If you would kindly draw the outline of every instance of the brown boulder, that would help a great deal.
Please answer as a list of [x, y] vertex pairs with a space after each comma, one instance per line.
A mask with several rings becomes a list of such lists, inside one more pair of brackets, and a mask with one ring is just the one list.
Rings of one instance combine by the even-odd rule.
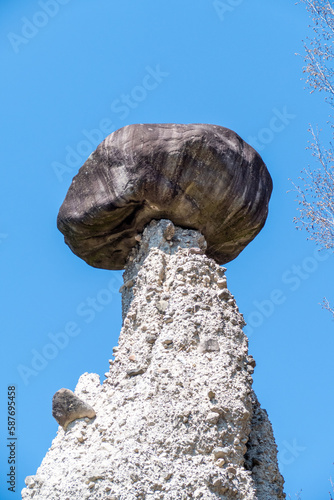
[[137, 124], [123, 127], [107, 137], [90, 156], [74, 178], [59, 212], [57, 224], [71, 250], [93, 267], [109, 269], [123, 269], [129, 252], [137, 243], [138, 235], [152, 219], [168, 219], [178, 226], [200, 230], [207, 241], [207, 255], [222, 264], [234, 259], [259, 232], [265, 223], [272, 186], [271, 178], [263, 161], [258, 153], [231, 130], [216, 125], [196, 124]]
[[72, 391], [68, 389], [62, 388], [55, 393], [53, 397], [52, 404], [52, 414], [58, 423], [60, 425], [66, 430], [69, 423], [77, 419], [86, 417], [90, 418], [94, 418], [96, 414], [93, 408], [89, 405], [76, 396]]

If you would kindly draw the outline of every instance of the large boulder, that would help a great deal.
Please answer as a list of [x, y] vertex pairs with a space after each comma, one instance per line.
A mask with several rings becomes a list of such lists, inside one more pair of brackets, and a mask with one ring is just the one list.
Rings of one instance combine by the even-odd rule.
[[206, 254], [222, 264], [234, 259], [259, 232], [265, 223], [272, 186], [271, 178], [260, 155], [234, 132], [224, 127], [204, 124], [136, 124], [123, 127], [107, 137], [90, 156], [74, 178], [58, 215], [58, 227], [65, 237], [65, 241], [74, 253], [94, 267], [117, 270], [123, 268], [130, 251], [136, 244], [144, 227], [153, 219], [167, 218], [180, 227], [200, 230], [207, 242]]

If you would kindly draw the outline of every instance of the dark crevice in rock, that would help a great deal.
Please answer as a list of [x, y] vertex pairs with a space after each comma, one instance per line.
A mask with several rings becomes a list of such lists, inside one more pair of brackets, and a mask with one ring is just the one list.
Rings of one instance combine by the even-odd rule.
[[244, 465], [245, 469], [251, 472], [255, 487], [257, 498], [266, 498], [285, 499], [286, 495], [283, 492], [283, 487], [284, 481], [278, 469], [277, 456], [277, 449], [271, 425], [266, 410], [262, 409], [254, 392], [252, 396], [253, 409], [253, 413], [251, 421], [251, 428], [248, 442], [246, 444], [247, 450], [244, 456]]

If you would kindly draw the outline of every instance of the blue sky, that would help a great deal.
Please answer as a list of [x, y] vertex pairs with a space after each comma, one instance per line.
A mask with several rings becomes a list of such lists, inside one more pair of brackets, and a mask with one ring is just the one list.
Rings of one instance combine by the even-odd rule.
[[[267, 223], [261, 233], [227, 268], [228, 284], [248, 324], [250, 352], [257, 361], [253, 386], [273, 425], [287, 494], [293, 498], [300, 489], [302, 500], [328, 499], [330, 475], [334, 476], [333, 379], [334, 328], [331, 316], [318, 305], [324, 296], [334, 302], [331, 280], [334, 268], [333, 254], [320, 254], [304, 232], [296, 230], [292, 221], [297, 207], [289, 178], [297, 181], [301, 169], [313, 161], [307, 148], [309, 123], [325, 126], [329, 110], [320, 94], [309, 94], [302, 80], [303, 59], [294, 54], [303, 52], [301, 40], [307, 36], [309, 19], [302, 5], [286, 0], [167, 1], [102, 0], [98, 2], [65, 0], [40, 1], [2, 0], [0, 8], [0, 49], [3, 70], [0, 82], [2, 132], [2, 154], [0, 211], [1, 327], [2, 334], [0, 440], [0, 499], [19, 498], [25, 476], [34, 474], [57, 432], [57, 425], [51, 414], [52, 395], [62, 386], [73, 390], [82, 372], [94, 372], [104, 376], [121, 328], [121, 307], [119, 289], [122, 273], [93, 269], [70, 252], [56, 226], [56, 216], [73, 176], [100, 140], [114, 130], [131, 123], [211, 123], [229, 127], [258, 148], [272, 175], [274, 186]], [[8, 493], [4, 476], [9, 472], [7, 438], [7, 385], [17, 386], [17, 493]]]

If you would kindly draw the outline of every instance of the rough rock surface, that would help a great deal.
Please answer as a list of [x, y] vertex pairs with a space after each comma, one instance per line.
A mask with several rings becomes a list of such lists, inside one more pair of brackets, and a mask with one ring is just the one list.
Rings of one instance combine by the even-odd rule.
[[207, 255], [222, 264], [234, 259], [259, 232], [265, 223], [272, 186], [271, 178], [260, 155], [234, 132], [224, 127], [204, 124], [137, 124], [123, 127], [108, 136], [88, 159], [73, 180], [58, 215], [58, 225], [72, 251], [92, 266], [107, 269], [123, 269], [130, 250], [137, 244], [136, 237], [152, 219], [169, 219], [179, 226], [200, 230], [207, 241]]
[[109, 500], [174, 499], [276, 500], [285, 498], [282, 478], [278, 470], [276, 446], [266, 412], [260, 408], [252, 390], [252, 378], [255, 362], [248, 354], [247, 339], [242, 330], [244, 321], [226, 284], [225, 270], [205, 255], [205, 241], [200, 232], [175, 228], [168, 220], [149, 224], [137, 249], [132, 251], [124, 274], [123, 303], [126, 314], [114, 360], [110, 361], [110, 370], [101, 386], [98, 374], [85, 374], [80, 377], [75, 393], [93, 407], [97, 414], [95, 420], [79, 419], [69, 424], [65, 432], [61, 427], [36, 474], [27, 478], [21, 498], [38, 500], [103, 499]]
[[85, 417], [92, 418], [96, 416], [94, 409], [89, 405], [76, 396], [72, 391], [68, 389], [62, 388], [55, 393], [53, 397], [52, 404], [52, 415], [61, 426], [66, 430], [69, 423], [77, 419]]

